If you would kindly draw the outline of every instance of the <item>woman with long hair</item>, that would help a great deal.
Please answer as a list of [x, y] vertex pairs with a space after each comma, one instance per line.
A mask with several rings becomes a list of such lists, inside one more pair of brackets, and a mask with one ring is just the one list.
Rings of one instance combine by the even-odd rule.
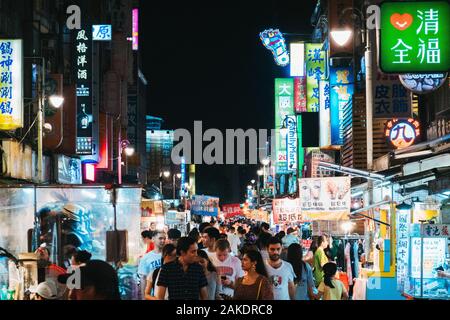
[[234, 300], [273, 300], [273, 295], [272, 286], [269, 281], [267, 271], [262, 257], [259, 251], [255, 250], [247, 250], [244, 255], [242, 261], [242, 267], [246, 274], [244, 277], [237, 279], [234, 290]]
[[314, 254], [314, 275], [316, 288], [321, 283], [324, 277], [324, 275], [323, 266], [329, 262], [329, 260], [324, 250], [328, 247], [328, 237], [325, 235], [321, 235], [318, 239], [317, 243], [318, 247]]
[[[145, 290], [145, 300], [157, 300], [157, 287], [156, 285], [159, 278], [159, 275], [161, 268], [156, 268], [147, 279], [147, 284]], [[167, 244], [163, 247], [162, 251], [161, 266], [168, 263], [175, 261], [176, 257], [176, 247], [172, 244]], [[166, 300], [168, 296], [168, 291], [166, 291]], [[153, 290], [153, 295], [151, 294]]]
[[295, 300], [313, 300], [315, 297], [314, 291], [315, 287], [314, 284], [314, 280], [311, 266], [303, 261], [303, 250], [300, 244], [294, 243], [288, 247], [287, 256], [287, 261], [292, 265], [295, 275], [294, 284], [296, 285], [296, 289]]
[[222, 290], [222, 285], [219, 276], [215, 267], [211, 261], [206, 251], [202, 250], [197, 250], [197, 254], [199, 258], [199, 263], [203, 268], [208, 284], [207, 288], [208, 296], [208, 300], [217, 300], [221, 297], [219, 295]]
[[323, 267], [324, 275], [324, 279], [320, 284], [318, 288], [319, 294], [319, 298], [323, 296], [323, 300], [348, 300], [349, 295], [343, 283], [339, 280], [334, 278], [337, 272], [337, 265], [334, 263], [326, 263]]

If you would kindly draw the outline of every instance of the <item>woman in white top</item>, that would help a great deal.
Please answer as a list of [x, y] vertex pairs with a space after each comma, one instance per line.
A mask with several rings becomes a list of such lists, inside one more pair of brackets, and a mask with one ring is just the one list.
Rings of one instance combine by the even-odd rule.
[[[157, 287], [156, 285], [158, 281], [159, 275], [161, 268], [156, 268], [150, 275], [147, 279], [147, 283], [145, 291], [145, 300], [157, 300]], [[162, 265], [172, 262], [176, 260], [176, 247], [172, 244], [168, 244], [163, 247], [162, 252]], [[168, 290], [166, 290], [165, 300], [168, 300]], [[153, 290], [153, 295], [152, 293]]]

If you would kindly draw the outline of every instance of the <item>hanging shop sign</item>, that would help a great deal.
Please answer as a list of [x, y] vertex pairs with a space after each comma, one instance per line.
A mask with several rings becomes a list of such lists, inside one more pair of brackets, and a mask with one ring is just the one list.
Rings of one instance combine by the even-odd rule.
[[400, 149], [408, 147], [412, 145], [417, 141], [420, 134], [420, 125], [418, 121], [409, 117], [408, 119], [393, 119], [387, 122], [385, 128], [385, 136], [388, 142], [392, 147], [396, 149]]
[[63, 155], [56, 156], [57, 160], [56, 175], [56, 179], [57, 183], [66, 184], [82, 184], [82, 169], [81, 160], [73, 158], [68, 157]]
[[273, 219], [275, 224], [281, 224], [285, 223], [298, 222], [303, 220], [302, 217], [301, 210], [300, 199], [288, 199], [273, 199]]
[[304, 221], [323, 220], [348, 220], [349, 218], [351, 204], [350, 177], [331, 177], [329, 178], [315, 178], [299, 179], [300, 202], [302, 215]]
[[74, 32], [75, 41], [74, 56], [74, 73], [76, 85], [77, 105], [77, 130], [76, 153], [80, 155], [91, 155], [93, 150], [93, 114], [92, 59], [92, 27], [86, 27]]
[[92, 34], [93, 41], [111, 41], [112, 39], [112, 25], [93, 25], [92, 28], [93, 33]]
[[330, 70], [330, 111], [331, 133], [331, 145], [343, 145], [344, 141], [344, 111], [352, 107], [352, 98], [354, 91], [353, 67], [336, 68], [331, 67]]
[[286, 143], [286, 137], [281, 136], [280, 130], [285, 123], [286, 117], [294, 114], [294, 83], [293, 79], [276, 78], [275, 81], [275, 139], [276, 161], [276, 174], [283, 174], [288, 173], [288, 167]]
[[449, 231], [450, 229], [450, 225], [448, 224], [426, 224], [422, 225], [421, 232], [423, 237], [442, 237], [446, 238], [450, 237]]
[[0, 39], [0, 130], [11, 131], [23, 127], [23, 81], [22, 40]]
[[237, 216], [242, 215], [240, 204], [229, 204], [227, 205], [223, 205], [222, 207], [222, 211], [224, 215], [225, 218], [228, 219]]
[[205, 216], [212, 216], [216, 217], [218, 216], [219, 208], [219, 198], [206, 196], [198, 196], [196, 195], [192, 197], [191, 204], [191, 214], [193, 214]]
[[298, 114], [300, 115], [297, 115], [297, 145], [298, 153], [297, 157], [298, 161], [298, 177], [303, 177], [304, 162], [305, 164], [304, 148], [302, 147], [303, 143], [303, 138], [302, 134], [303, 130], [302, 125], [303, 127], [303, 118], [302, 114]]
[[295, 112], [298, 113], [307, 112], [307, 102], [306, 81], [306, 77], [302, 76], [303, 77], [298, 77], [294, 78], [294, 104]]
[[432, 92], [436, 90], [443, 85], [446, 79], [447, 79], [448, 73], [434, 73], [432, 74], [405, 74], [399, 75], [399, 79], [403, 86], [407, 89], [411, 91], [416, 94], [426, 94]]
[[320, 147], [327, 147], [331, 145], [331, 135], [330, 100], [330, 83], [326, 80], [322, 80], [319, 85], [320, 97], [320, 109], [319, 113], [320, 121], [320, 134], [319, 139]]
[[421, 269], [423, 269], [423, 279], [430, 279], [437, 278], [437, 268], [445, 265], [447, 241], [445, 238], [423, 238], [423, 261], [421, 258], [421, 249], [422, 243], [421, 238], [415, 238], [411, 238], [411, 278], [421, 279]]
[[447, 72], [450, 68], [450, 6], [448, 2], [444, 1], [433, 1], [431, 2], [385, 2], [381, 4], [380, 56], [380, 66], [382, 71], [386, 73], [414, 73]]
[[136, 8], [132, 10], [132, 50], [134, 51], [138, 51], [139, 47], [139, 9]]
[[293, 77], [304, 77], [305, 73], [305, 44], [303, 43], [291, 43], [290, 46], [290, 76]]
[[405, 287], [405, 282], [409, 275], [409, 250], [410, 252], [409, 244], [411, 217], [411, 209], [402, 209], [404, 210], [397, 209], [397, 288], [399, 291], [403, 291]]
[[373, 91], [374, 105], [373, 112], [374, 118], [382, 118], [411, 117], [412, 113], [411, 102], [411, 96], [400, 81], [397, 75], [389, 75], [374, 71], [373, 80]]
[[179, 212], [175, 210], [168, 210], [165, 215], [165, 224], [168, 225], [175, 225], [184, 224], [186, 213], [184, 212]]
[[288, 116], [287, 119], [287, 125], [288, 133], [286, 138], [287, 140], [287, 161], [288, 171], [292, 171], [296, 172], [297, 168], [297, 155], [298, 157], [297, 150], [297, 127], [296, 116]]
[[260, 33], [260, 38], [262, 42], [267, 49], [271, 51], [274, 57], [276, 64], [280, 66], [286, 66], [289, 64], [290, 60], [285, 40], [282, 33], [277, 29], [269, 29]]
[[259, 210], [246, 210], [245, 212], [245, 216], [246, 218], [251, 220], [269, 223], [270, 219], [269, 218], [269, 214], [267, 211]]
[[310, 43], [306, 45], [306, 63], [307, 85], [307, 112], [319, 112], [320, 107], [319, 100], [320, 96], [319, 91], [319, 85], [320, 81], [324, 78], [325, 74], [325, 52], [322, 48], [323, 44], [316, 44]]

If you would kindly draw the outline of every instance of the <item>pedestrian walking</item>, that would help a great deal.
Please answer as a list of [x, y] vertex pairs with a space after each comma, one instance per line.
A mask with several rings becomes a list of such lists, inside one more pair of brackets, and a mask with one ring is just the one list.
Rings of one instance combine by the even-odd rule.
[[273, 300], [274, 297], [271, 283], [269, 282], [267, 271], [261, 254], [256, 250], [248, 250], [244, 255], [242, 262], [242, 268], [245, 273], [244, 277], [238, 278], [235, 286], [234, 295], [234, 300]]
[[295, 275], [294, 283], [296, 286], [295, 296], [295, 300], [311, 300], [315, 299], [315, 288], [313, 275], [311, 266], [303, 261], [303, 250], [301, 246], [296, 243], [292, 243], [288, 248], [287, 257], [287, 261], [292, 265]]
[[158, 300], [164, 300], [167, 289], [169, 293], [169, 300], [200, 300], [206, 300], [208, 297], [207, 289], [208, 283], [202, 267], [198, 262], [198, 257], [197, 252], [198, 248], [195, 240], [188, 237], [183, 237], [178, 240], [177, 249], [177, 254], [178, 258], [174, 261], [162, 266], [157, 285], [157, 296]]
[[329, 262], [331, 263], [326, 263], [323, 267], [324, 275], [324, 279], [320, 284], [318, 288], [319, 294], [319, 298], [323, 297], [323, 300], [348, 300], [349, 296], [347, 290], [344, 285], [341, 281], [335, 278], [337, 271], [337, 264]]
[[[145, 292], [145, 300], [157, 300], [156, 284], [158, 281], [161, 269], [160, 267], [151, 272], [151, 273], [147, 278], [147, 282]], [[167, 264], [176, 260], [176, 247], [172, 244], [165, 244], [162, 250], [162, 258], [161, 265]], [[168, 300], [168, 292], [166, 292], [165, 300]]]
[[322, 282], [324, 277], [323, 266], [327, 263], [329, 262], [327, 255], [326, 255], [324, 250], [328, 247], [328, 240], [326, 235], [321, 235], [318, 239], [318, 244], [317, 242], [318, 247], [314, 254], [314, 272], [315, 284], [317, 288], [321, 282]]
[[203, 250], [198, 250], [197, 255], [198, 253], [199, 261], [200, 265], [202, 266], [205, 273], [206, 278], [208, 282], [207, 290], [208, 294], [207, 300], [220, 300], [220, 294], [222, 291], [222, 287], [221, 280], [218, 274], [216, 269], [210, 259], [207, 253]]
[[270, 281], [273, 287], [274, 300], [294, 300], [295, 296], [295, 287], [294, 283], [295, 275], [292, 265], [288, 262], [284, 261], [280, 259], [280, 255], [282, 250], [282, 243], [280, 239], [276, 237], [272, 237], [269, 242], [268, 248], [269, 260], [266, 261], [266, 266]]

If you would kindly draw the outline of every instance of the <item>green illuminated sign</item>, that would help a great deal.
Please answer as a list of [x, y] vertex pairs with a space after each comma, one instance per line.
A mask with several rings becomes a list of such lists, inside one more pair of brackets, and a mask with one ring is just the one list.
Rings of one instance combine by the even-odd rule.
[[285, 123], [286, 117], [294, 114], [294, 80], [291, 78], [277, 78], [275, 81], [275, 123], [276, 157], [276, 173], [281, 174], [288, 173], [287, 157], [286, 138], [281, 136], [280, 130]]
[[447, 2], [438, 1], [434, 2], [385, 2], [381, 4], [380, 60], [380, 66], [383, 72], [388, 73], [403, 73], [444, 72], [450, 69], [450, 6]]

